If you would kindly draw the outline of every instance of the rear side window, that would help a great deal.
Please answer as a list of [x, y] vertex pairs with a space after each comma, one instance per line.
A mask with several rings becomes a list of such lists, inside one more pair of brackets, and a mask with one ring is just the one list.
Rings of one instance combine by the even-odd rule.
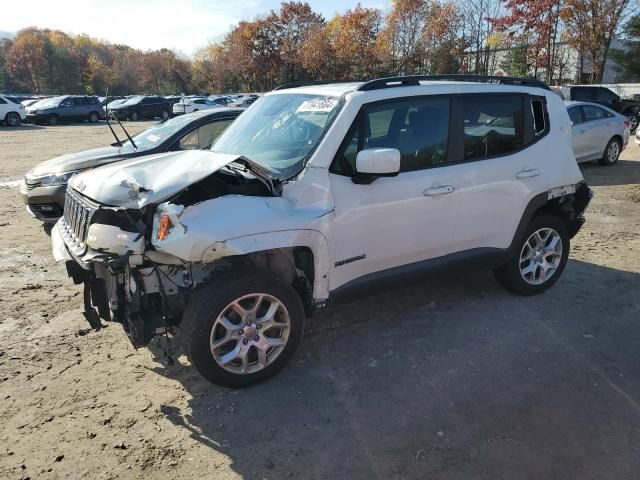
[[596, 94], [593, 88], [585, 87], [573, 87], [571, 90], [571, 94], [572, 100], [588, 101], [596, 101]]
[[615, 93], [608, 89], [604, 88], [598, 88], [596, 94], [596, 98], [598, 102], [611, 103], [613, 103], [618, 97]]
[[573, 107], [575, 108], [570, 108], [568, 111], [571, 122], [572, 121], [573, 125], [577, 125], [583, 123], [583, 120], [581, 111], [580, 107]]
[[547, 119], [545, 113], [544, 104], [542, 100], [531, 100], [531, 106], [533, 118], [534, 136], [538, 137], [542, 135], [546, 132], [547, 126]]
[[464, 160], [474, 160], [509, 154], [521, 148], [525, 143], [525, 133], [523, 99], [520, 95], [487, 95], [483, 96], [467, 96], [463, 97], [464, 129]]
[[7, 103], [1, 96], [0, 99], [0, 104], [5, 104]]
[[582, 108], [585, 123], [586, 122], [601, 120], [607, 118], [614, 116], [613, 115], [601, 108], [591, 105], [583, 105]]
[[429, 98], [406, 99], [369, 105], [361, 111], [349, 134], [343, 143], [331, 170], [334, 173], [349, 175], [356, 173], [356, 156], [360, 150], [372, 148], [397, 148], [401, 154], [400, 172], [405, 172], [423, 169], [446, 163], [448, 156], [448, 142], [450, 102], [448, 98], [435, 97]]

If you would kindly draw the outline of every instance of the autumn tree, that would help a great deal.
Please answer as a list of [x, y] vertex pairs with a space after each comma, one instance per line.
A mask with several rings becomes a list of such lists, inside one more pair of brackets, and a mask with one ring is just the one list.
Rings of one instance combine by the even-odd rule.
[[[580, 57], [579, 73], [584, 71], [585, 56], [591, 68], [591, 73], [588, 79], [589, 83], [601, 83], [612, 40], [618, 32], [630, 4], [630, 0], [565, 0], [561, 15], [567, 30], [566, 39], [578, 50]], [[577, 81], [583, 81], [580, 77]]]
[[495, 58], [495, 50], [503, 46], [503, 39], [495, 30], [495, 25], [492, 19], [499, 18], [503, 13], [503, 3], [499, 0], [459, 0], [457, 4], [461, 17], [461, 43], [467, 51], [468, 64], [464, 67], [467, 72], [486, 75], [492, 72], [492, 62]]
[[6, 69], [19, 86], [30, 89], [32, 92], [41, 93], [46, 86], [47, 64], [45, 55], [46, 37], [42, 31], [32, 27], [22, 30], [17, 34], [5, 56]]
[[543, 69], [547, 83], [552, 81], [562, 26], [560, 19], [561, 5], [561, 0], [502, 0], [506, 11], [503, 15], [492, 20], [499, 30], [506, 32], [515, 43], [527, 43], [529, 47], [526, 51], [531, 55], [530, 60], [535, 75]]

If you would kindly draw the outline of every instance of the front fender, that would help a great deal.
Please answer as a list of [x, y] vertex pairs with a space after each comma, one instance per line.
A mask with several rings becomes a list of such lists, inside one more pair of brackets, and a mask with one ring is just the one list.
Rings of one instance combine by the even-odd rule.
[[245, 255], [262, 251], [286, 248], [301, 247], [308, 247], [313, 254], [314, 270], [313, 296], [314, 300], [326, 300], [329, 295], [329, 267], [330, 263], [328, 243], [326, 238], [320, 231], [308, 229], [302, 230], [291, 230], [249, 235], [211, 244], [203, 253], [202, 262], [207, 263], [229, 256]]

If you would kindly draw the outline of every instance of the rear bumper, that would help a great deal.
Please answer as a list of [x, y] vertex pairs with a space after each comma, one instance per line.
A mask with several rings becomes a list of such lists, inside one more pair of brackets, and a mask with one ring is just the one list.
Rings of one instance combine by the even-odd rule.
[[567, 223], [568, 233], [571, 239], [577, 234], [585, 222], [584, 214], [593, 196], [593, 190], [584, 182], [582, 182], [577, 189], [574, 195], [572, 207], [573, 212]]
[[19, 188], [19, 193], [25, 204], [29, 213], [38, 220], [48, 223], [54, 223], [62, 216], [65, 198], [66, 185], [58, 185], [29, 187], [23, 182]]

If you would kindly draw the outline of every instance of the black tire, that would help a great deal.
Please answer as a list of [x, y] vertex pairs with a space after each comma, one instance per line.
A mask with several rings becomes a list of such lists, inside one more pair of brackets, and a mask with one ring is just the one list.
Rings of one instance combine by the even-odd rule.
[[50, 223], [46, 222], [48, 223], [43, 223], [43, 230], [46, 235], [50, 237], [52, 232], [52, 230], [55, 224], [54, 223]]
[[13, 112], [9, 112], [5, 117], [5, 121], [6, 125], [11, 126], [20, 126], [21, 121], [20, 117], [17, 113]]
[[129, 114], [129, 119], [132, 121], [137, 121], [139, 118], [138, 112], [134, 111]]
[[[215, 281], [203, 287], [190, 301], [184, 313], [180, 327], [182, 339], [186, 354], [194, 367], [207, 380], [217, 385], [234, 388], [240, 388], [261, 382], [271, 377], [281, 370], [295, 353], [302, 336], [305, 316], [301, 299], [293, 288], [278, 277], [267, 271], [257, 269], [246, 271], [236, 271], [223, 274]], [[289, 315], [289, 334], [283, 349], [267, 366], [253, 373], [233, 373], [219, 365], [213, 355], [210, 343], [215, 321], [234, 301], [244, 296], [258, 293], [265, 294], [275, 298], [283, 305]], [[239, 341], [234, 346], [240, 346]]]
[[[522, 236], [515, 245], [512, 257], [508, 262], [494, 270], [494, 274], [499, 283], [508, 290], [521, 295], [535, 295], [543, 292], [555, 284], [562, 274], [568, 259], [570, 247], [570, 241], [566, 226], [562, 219], [554, 215], [542, 213], [533, 217]], [[542, 229], [550, 229], [558, 233], [562, 249], [559, 263], [551, 275], [540, 284], [533, 284], [526, 280], [521, 272], [521, 263], [520, 259], [526, 244], [534, 233]]]
[[47, 119], [47, 123], [50, 125], [56, 125], [59, 123], [59, 119], [58, 115], [54, 114], [50, 114]]
[[605, 149], [603, 156], [599, 161], [599, 164], [603, 166], [611, 166], [617, 163], [619, 157], [622, 149], [622, 144], [618, 138], [612, 138], [608, 143]]
[[169, 119], [170, 115], [168, 111], [164, 110], [161, 113], [161, 119], [164, 121], [168, 119]]
[[88, 121], [91, 123], [98, 123], [100, 117], [99, 116], [98, 112], [90, 112], [89, 116], [88, 117]]
[[630, 133], [635, 133], [637, 129], [640, 122], [639, 116], [637, 115], [632, 115], [629, 119], [631, 123], [630, 128]]

